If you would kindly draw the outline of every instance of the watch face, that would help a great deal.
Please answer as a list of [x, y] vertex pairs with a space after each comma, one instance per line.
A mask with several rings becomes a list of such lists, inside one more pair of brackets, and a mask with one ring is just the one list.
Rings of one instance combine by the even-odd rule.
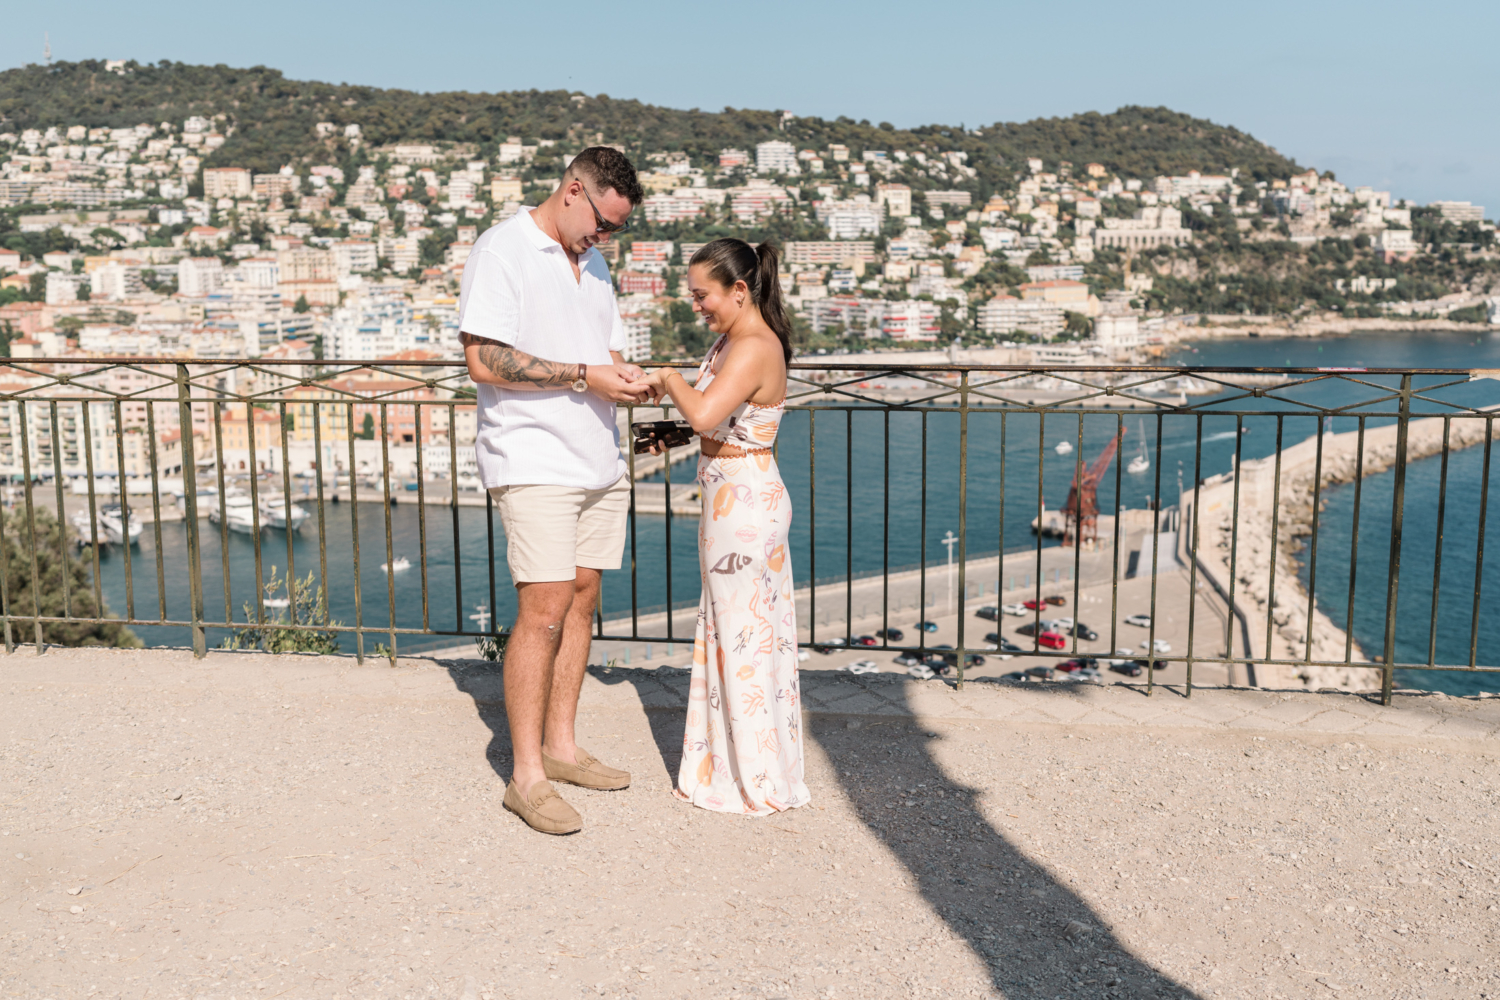
[[583, 379], [577, 379], [572, 384], [573, 391], [582, 393], [587, 390], [588, 386], [587, 381]]

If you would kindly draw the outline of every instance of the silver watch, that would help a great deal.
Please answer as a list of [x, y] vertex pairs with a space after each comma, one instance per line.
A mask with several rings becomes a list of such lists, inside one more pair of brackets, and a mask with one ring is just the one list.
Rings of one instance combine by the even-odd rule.
[[587, 372], [586, 365], [581, 363], [578, 366], [578, 371], [577, 376], [570, 386], [573, 391], [578, 393], [582, 393], [588, 391]]

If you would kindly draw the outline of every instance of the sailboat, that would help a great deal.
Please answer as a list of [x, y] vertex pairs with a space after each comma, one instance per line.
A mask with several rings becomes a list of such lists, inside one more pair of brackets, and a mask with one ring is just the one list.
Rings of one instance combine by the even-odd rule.
[[1127, 467], [1127, 471], [1132, 474], [1142, 474], [1150, 468], [1150, 462], [1146, 452], [1143, 419], [1140, 423], [1140, 448], [1137, 456], [1131, 460]]

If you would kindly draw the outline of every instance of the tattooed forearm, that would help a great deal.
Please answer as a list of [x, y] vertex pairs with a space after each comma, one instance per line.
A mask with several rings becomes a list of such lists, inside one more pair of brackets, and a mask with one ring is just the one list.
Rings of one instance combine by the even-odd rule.
[[507, 383], [525, 383], [543, 387], [561, 387], [569, 385], [577, 376], [577, 364], [551, 361], [539, 358], [502, 343], [462, 333], [461, 340], [465, 347], [474, 346], [479, 363], [498, 380]]

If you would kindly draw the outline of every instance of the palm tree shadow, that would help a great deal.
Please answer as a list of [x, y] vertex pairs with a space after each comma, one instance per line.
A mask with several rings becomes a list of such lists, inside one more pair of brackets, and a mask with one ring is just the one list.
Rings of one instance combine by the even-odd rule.
[[[923, 728], [905, 704], [906, 715], [893, 718], [818, 716], [810, 720], [806, 734], [825, 750], [860, 818], [910, 874], [929, 906], [987, 963], [993, 987], [1008, 997], [1053, 997], [1081, 990], [1087, 995], [1196, 997], [1194, 993], [1130, 952], [1086, 902], [990, 823], [977, 801], [978, 791], [951, 779], [932, 751], [940, 736]], [[882, 696], [903, 702], [912, 684], [881, 685]], [[872, 722], [879, 728], [878, 738], [866, 731]]]

